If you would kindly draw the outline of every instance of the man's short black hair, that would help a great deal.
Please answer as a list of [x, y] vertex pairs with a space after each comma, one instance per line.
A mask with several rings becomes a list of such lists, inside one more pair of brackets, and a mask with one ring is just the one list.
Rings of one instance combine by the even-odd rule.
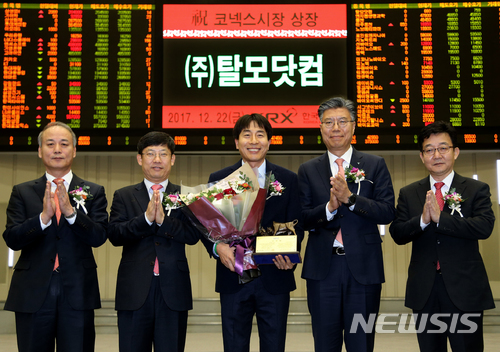
[[272, 127], [270, 123], [263, 115], [254, 113], [252, 114], [248, 114], [241, 117], [237, 120], [233, 129], [233, 136], [235, 140], [239, 139], [241, 132], [245, 129], [249, 127], [252, 121], [255, 121], [258, 126], [265, 129], [267, 136], [268, 140], [272, 139], [273, 132]]
[[137, 144], [137, 148], [138, 154], [142, 154], [144, 149], [150, 146], [167, 146], [173, 156], [175, 152], [175, 143], [173, 138], [168, 134], [164, 132], [157, 131], [153, 131], [148, 133], [142, 137]]
[[435, 121], [435, 122], [424, 127], [423, 127], [418, 136], [418, 146], [420, 151], [423, 151], [423, 146], [424, 140], [428, 139], [431, 135], [435, 134], [446, 133], [448, 134], [454, 147], [457, 147], [457, 132], [455, 128], [449, 122], [441, 121]]

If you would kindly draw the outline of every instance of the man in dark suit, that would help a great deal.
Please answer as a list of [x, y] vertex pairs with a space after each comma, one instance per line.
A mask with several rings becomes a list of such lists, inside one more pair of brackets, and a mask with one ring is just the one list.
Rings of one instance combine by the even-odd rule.
[[[76, 153], [76, 137], [70, 127], [60, 122], [52, 122], [45, 126], [38, 136], [38, 154], [45, 166], [47, 172], [41, 178], [14, 186], [7, 210], [7, 225], [3, 236], [9, 248], [22, 251], [16, 264], [5, 308], [16, 313], [16, 327], [19, 352], [53, 352], [57, 341], [57, 351], [94, 351], [95, 334], [94, 323], [94, 309], [101, 307], [95, 259], [91, 247], [98, 247], [105, 243], [108, 218], [106, 210], [107, 204], [104, 187], [81, 179], [72, 173], [71, 166]], [[81, 187], [80, 195], [86, 194], [85, 200], [79, 200], [70, 192]]]
[[[277, 255], [273, 260], [275, 265], [260, 265], [257, 272], [251, 271], [254, 275], [243, 274], [249, 281], [241, 279], [234, 269], [235, 263], [234, 247], [219, 242], [215, 248], [215, 255], [220, 257], [217, 261], [216, 291], [220, 293], [224, 351], [229, 352], [248, 352], [249, 348], [253, 317], [256, 313], [261, 351], [278, 352], [285, 350], [286, 328], [290, 294], [296, 287], [293, 271], [295, 266], [288, 256]], [[210, 175], [209, 182], [221, 180], [246, 163], [257, 170], [260, 188], [264, 187], [266, 176], [270, 171], [285, 189], [280, 196], [273, 196], [267, 199], [261, 223], [262, 228], [273, 227], [273, 222], [285, 223], [299, 220], [299, 224], [294, 227], [298, 238], [298, 251], [303, 237], [303, 231], [300, 225], [300, 207], [298, 197], [298, 187], [296, 174], [284, 168], [269, 162], [266, 158], [272, 135], [272, 128], [268, 120], [260, 114], [243, 115], [236, 123], [233, 129], [233, 137], [242, 159], [235, 164]], [[205, 239], [204, 243], [209, 253], [213, 253], [213, 243]]]
[[[300, 195], [305, 230], [310, 230], [305, 256], [302, 277], [307, 280], [308, 305], [311, 314], [315, 351], [341, 351], [344, 338], [347, 351], [372, 351], [374, 346], [374, 331], [369, 326], [366, 332], [356, 323], [363, 320], [375, 319], [379, 309], [381, 286], [384, 280], [381, 240], [377, 224], [388, 224], [393, 220], [395, 213], [393, 188], [389, 172], [383, 158], [359, 152], [350, 146], [357, 120], [353, 102], [339, 98], [333, 98], [320, 105], [318, 112], [322, 137], [328, 151], [324, 154], [301, 165], [298, 171]], [[357, 168], [345, 176], [344, 169]]]
[[[447, 337], [453, 351], [480, 351], [484, 350], [482, 322], [483, 310], [494, 308], [494, 303], [487, 275], [478, 247], [478, 240], [488, 238], [492, 233], [495, 219], [490, 198], [489, 186], [485, 183], [464, 177], [454, 172], [453, 168], [460, 151], [457, 145], [457, 132], [448, 122], [438, 121], [423, 128], [418, 138], [421, 160], [429, 172], [430, 176], [402, 188], [399, 195], [396, 218], [390, 228], [391, 235], [397, 244], [402, 245], [412, 242], [412, 252], [408, 275], [405, 304], [417, 315], [416, 323], [418, 340], [421, 351], [447, 351]], [[452, 202], [443, 200], [444, 195], [455, 192], [463, 201], [458, 209], [451, 209]], [[441, 314], [436, 325], [434, 313]], [[437, 333], [445, 323], [447, 328]]]
[[171, 194], [179, 193], [180, 187], [170, 182], [168, 178], [175, 161], [175, 143], [171, 136], [163, 132], [150, 132], [141, 138], [138, 144], [137, 160], [143, 171], [145, 181], [116, 191], [112, 203], [108, 236], [114, 246], [123, 246], [122, 257], [118, 272], [115, 307], [118, 312], [119, 342], [119, 351], [151, 351], [154, 343], [154, 351], [183, 351], [186, 337], [188, 310], [192, 309], [192, 296], [188, 264], [185, 252], [185, 244], [195, 244], [199, 239], [200, 233], [187, 222], [180, 209], [173, 209], [165, 214], [163, 202]]

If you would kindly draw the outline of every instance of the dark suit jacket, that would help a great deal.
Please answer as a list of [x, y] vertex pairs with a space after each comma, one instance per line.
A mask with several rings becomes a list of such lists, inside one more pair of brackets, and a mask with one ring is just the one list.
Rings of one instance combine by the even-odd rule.
[[[350, 162], [352, 166], [365, 170], [366, 179], [374, 182], [362, 181], [360, 191], [353, 211], [342, 205], [338, 210], [332, 221], [327, 221], [325, 208], [329, 200], [331, 186], [329, 181], [332, 174], [328, 156], [328, 152], [301, 165], [298, 172], [300, 193], [300, 200], [302, 204], [304, 224], [304, 229], [309, 231], [309, 235], [302, 274], [304, 279], [322, 280], [328, 275], [332, 253], [333, 243], [339, 228], [342, 228], [343, 241], [346, 253], [346, 258], [350, 271], [357, 281], [363, 285], [384, 283], [383, 260], [381, 246], [382, 241], [376, 224], [388, 224], [393, 220], [395, 213], [393, 188], [390, 175], [383, 158], [359, 152], [353, 148], [352, 158]], [[359, 184], [348, 182], [349, 189], [356, 194]]]
[[[294, 227], [298, 238], [298, 249], [300, 252], [300, 245], [304, 235], [301, 223], [301, 214], [298, 196], [298, 190], [297, 175], [291, 171], [277, 165], [273, 164], [266, 160], [266, 173], [272, 172], [277, 180], [286, 188], [281, 196], [273, 196], [267, 200], [261, 222], [261, 226], [265, 228], [273, 227], [273, 221], [282, 223], [294, 221], [296, 218], [300, 222]], [[292, 270], [280, 270], [273, 264], [259, 265], [261, 272], [261, 279], [267, 291], [272, 294], [286, 293], [296, 289], [295, 278]], [[244, 286], [238, 283], [238, 274], [227, 269], [218, 258], [217, 263], [216, 292], [225, 293], [235, 293]], [[208, 182], [212, 182], [220, 180], [229, 175], [243, 165], [241, 160], [235, 164], [218, 171], [211, 174]], [[203, 238], [203, 241], [210, 255], [213, 255], [213, 243]]]
[[[122, 257], [118, 271], [115, 306], [116, 310], [137, 310], [142, 306], [148, 296], [153, 276], [153, 269], [156, 256], [159, 262], [160, 284], [164, 300], [170, 309], [178, 311], [184, 311], [192, 309], [192, 297], [188, 263], [185, 253], [185, 244], [195, 244], [199, 240], [200, 234], [187, 220], [180, 209], [172, 210], [170, 216], [165, 215], [165, 219], [161, 227], [154, 223], [150, 226], [147, 222], [144, 215], [150, 200], [146, 184], [141, 183], [123, 188], [115, 192], [111, 209], [108, 237], [114, 246], [123, 246]], [[180, 191], [180, 187], [169, 182], [164, 194], [172, 194]]]
[[436, 264], [439, 259], [443, 280], [453, 303], [462, 311], [479, 311], [495, 307], [485, 268], [478, 247], [478, 240], [488, 238], [492, 232], [495, 219], [491, 204], [489, 186], [484, 183], [455, 174], [451, 187], [461, 194], [465, 200], [461, 205], [462, 218], [456, 211], [452, 216], [449, 208], [446, 204], [439, 219], [439, 226], [432, 222], [422, 231], [420, 221], [427, 191], [431, 189], [429, 176], [400, 190], [397, 208], [397, 216], [390, 228], [391, 235], [396, 243], [401, 245], [412, 242], [412, 253], [409, 267], [405, 306], [418, 310], [422, 309], [430, 294], [436, 274]]
[[[55, 257], [58, 252], [61, 277], [65, 295], [73, 309], [80, 310], [100, 308], [100, 299], [95, 259], [93, 255], [92, 247], [100, 247], [106, 240], [106, 229], [108, 221], [107, 204], [104, 187], [84, 180], [74, 175], [68, 191], [74, 190], [76, 186], [89, 186], [93, 198], [85, 202], [88, 215], [80, 208], [77, 212], [75, 223], [71, 226], [62, 215], [58, 226], [55, 214], [51, 225], [42, 231], [39, 216], [43, 208], [43, 200], [46, 184], [46, 175], [38, 179], [14, 186], [7, 210], [7, 225], [3, 236], [8, 246], [14, 250], [22, 250], [14, 271], [5, 309], [18, 312], [33, 313], [39, 310], [45, 299], [53, 271]], [[75, 205], [70, 195], [71, 204]]]

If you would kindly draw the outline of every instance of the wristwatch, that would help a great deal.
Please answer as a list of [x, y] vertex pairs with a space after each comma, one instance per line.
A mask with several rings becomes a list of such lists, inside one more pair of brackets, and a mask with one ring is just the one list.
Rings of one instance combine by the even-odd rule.
[[75, 208], [74, 206], [73, 208], [73, 213], [68, 216], [65, 216], [65, 219], [72, 219], [72, 218], [76, 217], [77, 213], [76, 209]]
[[348, 198], [348, 202], [347, 203], [343, 203], [348, 207], [350, 207], [354, 205], [356, 201], [357, 197], [357, 195], [351, 192], [351, 194]]

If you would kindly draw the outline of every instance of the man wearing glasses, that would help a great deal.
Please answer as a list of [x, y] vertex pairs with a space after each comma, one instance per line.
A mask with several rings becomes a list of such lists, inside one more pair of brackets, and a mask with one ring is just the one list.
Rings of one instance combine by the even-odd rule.
[[381, 239], [377, 224], [389, 224], [395, 216], [393, 185], [384, 158], [356, 151], [351, 145], [356, 123], [355, 107], [351, 101], [340, 98], [333, 98], [321, 104], [318, 111], [322, 139], [328, 149], [326, 153], [301, 165], [298, 171], [299, 185], [304, 227], [309, 233], [302, 274], [307, 281], [308, 304], [312, 319], [312, 327], [316, 351], [341, 351], [344, 339], [347, 351], [374, 351], [374, 327], [365, 329], [357, 325], [360, 321], [364, 323], [376, 318], [379, 308], [381, 289], [384, 278]]
[[405, 305], [414, 310], [419, 345], [421, 351], [447, 351], [447, 338], [453, 351], [484, 351], [482, 327], [483, 310], [495, 307], [486, 271], [478, 247], [478, 239], [488, 239], [492, 232], [495, 219], [490, 198], [489, 186], [485, 183], [464, 177], [454, 172], [453, 168], [460, 151], [457, 146], [457, 132], [448, 122], [438, 121], [423, 128], [418, 138], [421, 160], [429, 172], [429, 176], [401, 189], [398, 201], [396, 218], [390, 227], [390, 233], [396, 243], [402, 245], [412, 242], [412, 252], [408, 275]]
[[154, 351], [184, 351], [187, 326], [188, 310], [192, 309], [192, 296], [188, 264], [185, 252], [185, 244], [194, 245], [201, 235], [188, 221], [178, 208], [165, 213], [163, 202], [165, 196], [180, 192], [180, 186], [173, 184], [168, 178], [175, 161], [175, 143], [171, 136], [163, 132], [149, 132], [138, 141], [137, 163], [142, 167], [144, 180], [137, 184], [122, 188], [115, 192], [111, 209], [108, 237], [113, 245], [123, 247], [122, 257], [118, 271], [115, 306], [118, 312], [119, 346], [120, 352], [151, 351], [154, 344]]

